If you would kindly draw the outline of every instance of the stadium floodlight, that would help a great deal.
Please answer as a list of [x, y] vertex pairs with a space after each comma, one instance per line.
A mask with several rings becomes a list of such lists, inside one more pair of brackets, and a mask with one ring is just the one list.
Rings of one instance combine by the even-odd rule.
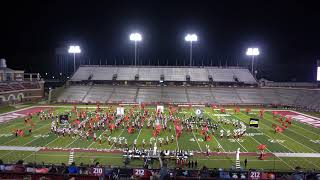
[[185, 37], [185, 41], [190, 42], [190, 66], [192, 66], [192, 42], [196, 42], [198, 39], [197, 35], [195, 34], [187, 34]]
[[251, 69], [251, 73], [254, 74], [254, 59], [256, 55], [257, 57], [260, 53], [259, 49], [257, 48], [248, 48], [246, 54], [247, 56], [251, 56], [252, 57], [252, 61], [251, 65], [252, 65]]
[[73, 54], [74, 58], [74, 73], [76, 70], [75, 59], [75, 55], [81, 53], [81, 51], [80, 46], [76, 45], [71, 45], [70, 47], [69, 45], [68, 53]]
[[135, 47], [135, 65], [136, 67], [137, 55], [137, 42], [142, 41], [142, 35], [139, 33], [131, 33], [129, 37], [130, 40], [133, 41], [134, 41]]

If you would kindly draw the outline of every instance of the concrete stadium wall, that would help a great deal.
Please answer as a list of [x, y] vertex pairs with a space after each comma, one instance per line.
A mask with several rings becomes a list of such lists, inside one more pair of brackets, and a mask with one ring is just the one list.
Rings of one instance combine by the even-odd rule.
[[33, 102], [41, 99], [44, 97], [43, 94], [43, 89], [35, 89], [31, 90], [25, 90], [6, 92], [2, 92], [0, 95], [0, 105], [5, 104], [12, 104], [24, 102]]

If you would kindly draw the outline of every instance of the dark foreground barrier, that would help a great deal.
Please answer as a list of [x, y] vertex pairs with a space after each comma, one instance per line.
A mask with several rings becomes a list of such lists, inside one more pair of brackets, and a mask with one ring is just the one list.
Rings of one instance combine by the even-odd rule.
[[304, 171], [300, 169], [290, 172], [277, 172], [262, 170], [256, 170], [252, 169], [247, 171], [225, 170], [221, 169], [209, 169], [205, 167], [198, 170], [177, 168], [178, 169], [168, 169], [164, 167], [161, 169], [148, 169], [138, 168], [134, 169], [130, 168], [122, 168], [107, 166], [101, 166], [97, 164], [94, 166], [76, 166], [73, 164], [69, 166], [63, 165], [58, 166], [52, 165], [25, 165], [17, 163], [13, 165], [9, 164], [4, 165], [0, 165], [0, 179], [25, 179], [36, 180], [53, 179], [57, 180], [74, 179], [84, 179], [88, 180], [101, 179], [171, 179], [238, 179], [261, 180], [273, 179], [294, 180], [320, 180], [320, 171]]

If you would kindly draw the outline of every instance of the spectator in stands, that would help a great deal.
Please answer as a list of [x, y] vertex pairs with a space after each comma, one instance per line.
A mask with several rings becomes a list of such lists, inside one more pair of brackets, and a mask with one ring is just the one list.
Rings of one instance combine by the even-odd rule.
[[211, 174], [213, 177], [219, 177], [218, 169], [216, 168], [214, 168]]
[[245, 167], [246, 169], [247, 165], [247, 157], [244, 161]]
[[84, 174], [85, 175], [89, 174], [88, 167], [86, 166], [82, 163], [80, 163], [79, 174]]
[[75, 164], [74, 162], [69, 166], [68, 170], [69, 174], [78, 174], [79, 173], [79, 169], [78, 168]]
[[14, 170], [14, 165], [6, 165], [5, 168], [5, 172], [10, 172]]
[[0, 158], [0, 172], [4, 172], [5, 168], [5, 165], [4, 165], [2, 160]]
[[23, 164], [23, 160], [19, 160], [14, 167], [13, 171], [16, 173], [24, 173], [25, 172], [25, 168]]
[[200, 174], [201, 178], [204, 178], [209, 177], [209, 172], [207, 167], [206, 166], [202, 166], [204, 167], [200, 170]]
[[170, 179], [169, 178], [169, 172], [167, 168], [167, 164], [165, 163], [164, 163], [160, 170], [159, 175], [160, 173], [160, 180]]
[[232, 178], [234, 179], [238, 179], [239, 178], [237, 174], [238, 173], [232, 173]]
[[110, 180], [113, 174], [113, 168], [112, 170], [111, 165], [109, 165], [105, 167], [105, 176], [107, 176]]
[[40, 167], [37, 167], [36, 169], [36, 173], [45, 174], [47, 174], [49, 172], [49, 168], [47, 168], [44, 164]]
[[33, 164], [34, 163], [30, 163], [26, 165], [26, 172], [29, 173], [35, 173], [35, 163]]
[[230, 179], [230, 175], [229, 172], [224, 172], [221, 168], [220, 173], [220, 177], [218, 178], [225, 179]]
[[67, 167], [63, 162], [60, 167], [59, 165], [58, 172], [60, 174], [68, 174], [69, 172]]
[[58, 172], [57, 166], [56, 168], [54, 164], [52, 164], [49, 168], [49, 172], [48, 170], [49, 173], [54, 174]]

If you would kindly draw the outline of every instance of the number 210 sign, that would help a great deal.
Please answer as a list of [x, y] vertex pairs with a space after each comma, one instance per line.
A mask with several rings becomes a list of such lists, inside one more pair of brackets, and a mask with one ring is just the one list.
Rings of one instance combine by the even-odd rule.
[[100, 176], [103, 175], [103, 168], [102, 168], [94, 167], [96, 168], [92, 168], [92, 174], [96, 176]]

